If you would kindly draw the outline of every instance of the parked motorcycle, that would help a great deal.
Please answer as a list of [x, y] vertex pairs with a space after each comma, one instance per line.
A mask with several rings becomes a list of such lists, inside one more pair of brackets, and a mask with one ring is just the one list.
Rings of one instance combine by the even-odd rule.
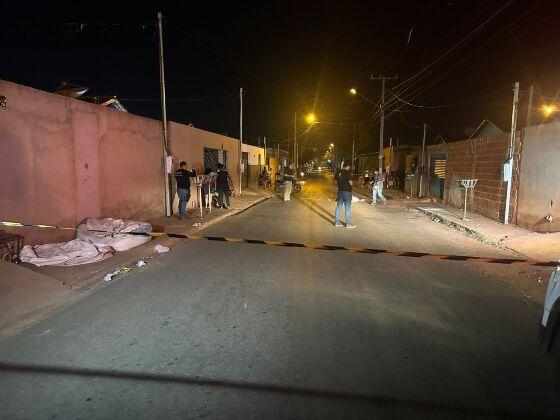
[[[282, 180], [275, 180], [274, 190], [276, 193], [280, 193], [285, 187], [284, 181]], [[293, 191], [297, 193], [301, 192], [301, 185], [297, 179], [292, 180], [292, 187]]]

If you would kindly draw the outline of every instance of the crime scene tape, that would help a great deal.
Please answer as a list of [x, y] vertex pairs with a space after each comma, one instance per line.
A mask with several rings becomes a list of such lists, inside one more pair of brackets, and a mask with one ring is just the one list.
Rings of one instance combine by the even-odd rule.
[[[420, 252], [406, 252], [393, 250], [326, 245], [307, 243], [300, 243], [279, 241], [224, 237], [188, 235], [169, 232], [117, 232], [97, 230], [87, 230], [91, 232], [103, 233], [113, 235], [129, 235], [159, 237], [164, 235], [173, 238], [193, 240], [204, 240], [237, 243], [266, 245], [271, 246], [285, 247], [304, 248], [316, 250], [335, 251], [343, 251], [355, 253], [382, 255], [427, 259], [446, 260], [475, 263], [489, 263], [511, 265], [550, 267], [556, 267], [560, 266], [560, 261], [543, 261], [526, 259], [506, 258], [493, 258], [443, 254], [436, 254]], [[39, 224], [25, 224], [17, 222], [5, 221], [0, 221], [0, 225], [13, 228], [40, 228], [78, 231], [78, 228], [62, 227]]]

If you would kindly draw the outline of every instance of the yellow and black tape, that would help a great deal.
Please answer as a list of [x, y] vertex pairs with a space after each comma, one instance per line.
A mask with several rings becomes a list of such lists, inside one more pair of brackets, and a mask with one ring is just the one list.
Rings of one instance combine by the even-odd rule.
[[[129, 235], [159, 237], [165, 235], [169, 237], [174, 238], [193, 240], [202, 240], [274, 246], [283, 247], [304, 248], [316, 250], [335, 251], [342, 251], [355, 253], [383, 255], [427, 259], [459, 261], [473, 263], [488, 263], [523, 266], [555, 267], [560, 266], [560, 261], [543, 261], [526, 259], [506, 258], [493, 258], [443, 254], [436, 254], [420, 252], [407, 252], [392, 250], [368, 248], [361, 248], [329, 245], [278, 241], [236, 238], [213, 236], [202, 236], [173, 233], [159, 232], [115, 232], [107, 231], [91, 230], [88, 232], [93, 232], [104, 233], [114, 235]], [[71, 230], [77, 230], [77, 228], [61, 227], [48, 225], [32, 224], [25, 224], [17, 222], [0, 221], [0, 225], [15, 228], [41, 228]]]

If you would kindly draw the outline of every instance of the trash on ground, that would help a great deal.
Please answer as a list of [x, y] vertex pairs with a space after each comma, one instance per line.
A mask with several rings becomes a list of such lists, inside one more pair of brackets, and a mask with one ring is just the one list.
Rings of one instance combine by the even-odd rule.
[[192, 224], [193, 227], [197, 227], [202, 226], [202, 223], [198, 222]]
[[145, 266], [146, 264], [146, 262], [142, 260], [139, 260], [136, 265], [136, 267], [140, 268], [141, 267]]
[[128, 267], [121, 267], [120, 269], [115, 271], [111, 273], [106, 274], [103, 278], [103, 281], [106, 282], [110, 281], [115, 276], [120, 273], [124, 273], [128, 272], [132, 270], [132, 268]]
[[157, 244], [154, 248], [155, 251], [159, 253], [165, 253], [169, 251], [171, 249], [167, 247], [159, 244]]

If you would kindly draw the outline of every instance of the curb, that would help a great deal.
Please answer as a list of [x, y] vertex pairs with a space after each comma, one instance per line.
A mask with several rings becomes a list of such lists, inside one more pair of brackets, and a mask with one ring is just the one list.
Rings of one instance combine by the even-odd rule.
[[235, 210], [218, 217], [201, 225], [189, 230], [188, 233], [193, 233], [201, 231], [219, 223], [228, 218], [236, 215], [246, 211], [251, 208], [273, 197], [269, 195], [261, 198], [252, 203], [248, 206], [244, 208]]
[[[64, 298], [57, 302], [51, 302], [47, 305], [33, 309], [38, 318], [30, 317], [33, 312], [21, 317], [21, 319], [15, 324], [0, 330], [0, 343], [39, 323], [44, 319], [86, 298], [95, 292], [125, 277], [129, 273], [124, 273], [117, 275], [111, 282], [103, 282], [101, 279], [104, 274], [125, 266], [130, 266], [134, 267], [140, 257], [136, 256], [134, 258], [126, 259], [111, 268], [101, 268], [97, 271], [86, 276], [70, 287], [66, 286], [66, 290]], [[149, 255], [140, 258], [152, 262], [169, 254], [168, 253], [158, 254], [153, 251], [153, 246], [159, 243], [173, 249], [181, 240], [166, 236], [162, 236], [142, 245], [152, 249]], [[229, 212], [189, 231], [189, 233], [198, 232], [245, 211], [271, 198], [271, 196], [265, 196], [249, 204], [247, 207]], [[136, 272], [139, 269], [133, 268], [130, 273]]]
[[524, 258], [529, 258], [528, 256], [512, 248], [505, 246], [498, 240], [493, 239], [487, 236], [483, 233], [470, 227], [454, 221], [442, 215], [425, 208], [416, 205], [408, 206], [408, 209], [414, 209], [429, 217], [432, 221], [443, 224], [479, 241], [497, 248], [510, 251]]
[[[201, 225], [188, 230], [189, 234], [200, 232], [223, 221], [228, 218], [243, 212], [256, 205], [268, 200], [271, 196], [265, 196], [251, 203], [246, 207], [241, 209], [237, 209], [231, 212], [222, 215]], [[98, 275], [107, 271], [105, 269], [100, 273], [96, 273], [81, 280], [79, 284], [74, 285], [73, 288], [79, 292], [88, 291], [86, 290], [94, 289], [98, 283]], [[181, 241], [171, 237], [165, 235], [148, 242], [142, 246], [148, 245], [152, 248], [159, 243], [170, 248], [171, 250], [176, 247], [175, 241]], [[143, 258], [151, 261], [163, 257], [168, 254], [166, 253], [159, 254], [152, 251], [152, 254]], [[125, 266], [133, 265], [137, 262], [138, 258], [136, 257], [118, 265]], [[117, 276], [115, 280], [123, 277], [127, 273], [124, 273]], [[101, 288], [105, 284], [101, 281]], [[131, 272], [137, 271], [133, 269]]]

